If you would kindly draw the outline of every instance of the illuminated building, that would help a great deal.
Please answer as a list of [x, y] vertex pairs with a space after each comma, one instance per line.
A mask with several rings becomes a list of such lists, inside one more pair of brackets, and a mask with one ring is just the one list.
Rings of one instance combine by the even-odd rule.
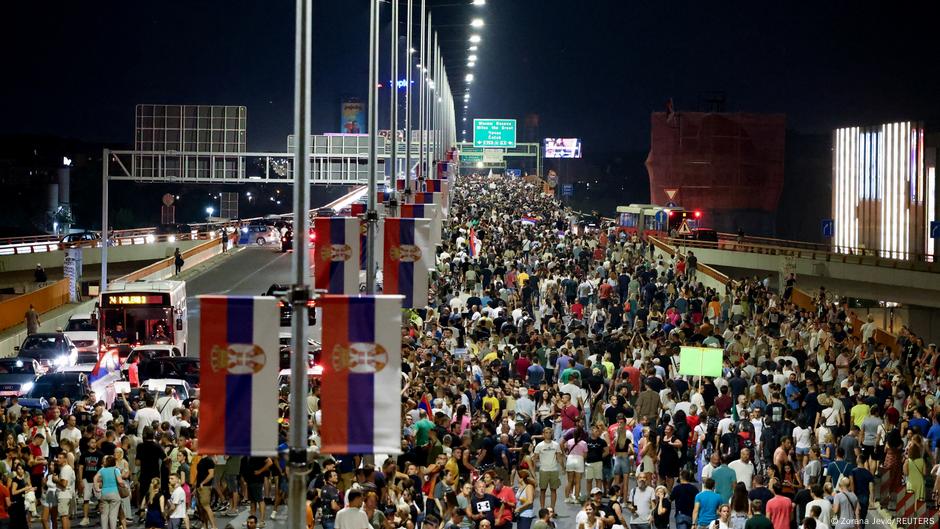
[[930, 221], [936, 219], [936, 150], [925, 146], [924, 123], [907, 121], [864, 127], [849, 127], [836, 129], [833, 134], [832, 192], [833, 244], [838, 252], [853, 253], [863, 249], [889, 258], [907, 259], [934, 252], [930, 231]]

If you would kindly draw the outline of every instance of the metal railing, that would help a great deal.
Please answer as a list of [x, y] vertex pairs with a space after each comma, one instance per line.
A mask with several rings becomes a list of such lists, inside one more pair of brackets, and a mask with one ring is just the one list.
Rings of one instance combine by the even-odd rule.
[[931, 260], [917, 259], [889, 258], [878, 255], [876, 249], [863, 253], [843, 253], [834, 248], [812, 243], [802, 243], [792, 246], [776, 244], [758, 243], [753, 241], [760, 240], [776, 243], [785, 243], [789, 241], [765, 238], [746, 238], [740, 243], [735, 235], [722, 234], [718, 242], [676, 238], [667, 238], [663, 240], [671, 245], [689, 248], [698, 248], [792, 257], [820, 261], [916, 271], [931, 272], [940, 272], [940, 265], [929, 256]]
[[874, 257], [891, 260], [923, 262], [933, 262], [937, 260], [934, 254], [885, 250], [880, 249], [838, 245], [755, 236], [745, 236], [740, 243], [736, 234], [730, 233], [719, 233], [719, 242], [776, 247], [801, 249], [865, 257]]

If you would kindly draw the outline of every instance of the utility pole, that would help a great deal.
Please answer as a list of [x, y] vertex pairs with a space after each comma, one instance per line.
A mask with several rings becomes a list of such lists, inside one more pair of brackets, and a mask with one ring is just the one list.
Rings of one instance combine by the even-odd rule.
[[411, 166], [411, 116], [412, 112], [411, 91], [413, 63], [412, 57], [413, 37], [413, 0], [407, 0], [406, 54], [406, 59], [407, 63], [406, 70], [405, 116], [405, 140], [406, 146], [404, 176], [405, 177], [404, 196], [399, 202], [404, 203], [410, 202], [410, 191], [411, 178], [410, 174]]

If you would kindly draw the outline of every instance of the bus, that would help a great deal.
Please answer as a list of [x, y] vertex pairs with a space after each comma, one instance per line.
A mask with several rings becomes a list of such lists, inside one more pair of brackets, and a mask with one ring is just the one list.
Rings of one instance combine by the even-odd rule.
[[651, 204], [631, 204], [627, 206], [618, 206], [616, 210], [617, 214], [617, 230], [642, 237], [649, 235], [661, 237], [672, 237], [680, 235], [682, 231], [695, 229], [702, 216], [701, 210], [689, 211], [682, 207], [676, 206], [671, 207]]
[[187, 311], [185, 282], [169, 280], [153, 281], [116, 282], [108, 285], [105, 291], [99, 295], [98, 306], [98, 335], [102, 353], [115, 345], [125, 344], [129, 347], [150, 344], [174, 345], [186, 354], [187, 329]]

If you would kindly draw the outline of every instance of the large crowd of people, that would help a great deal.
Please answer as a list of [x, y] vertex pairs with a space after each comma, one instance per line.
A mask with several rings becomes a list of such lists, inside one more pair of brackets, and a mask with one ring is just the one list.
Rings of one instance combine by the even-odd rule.
[[[938, 350], [906, 329], [889, 347], [875, 340], [872, 321], [853, 329], [852, 311], [822, 295], [812, 308], [793, 304], [794, 277], [779, 292], [757, 277], [707, 288], [694, 255], [672, 255], [613, 226], [579, 226], [559, 201], [523, 179], [473, 175], [457, 180], [436, 261], [428, 309], [409, 311], [402, 331], [403, 361], [401, 454], [319, 454], [308, 479], [307, 526], [328, 529], [527, 529], [572, 528], [844, 529], [864, 525], [877, 503], [890, 504], [904, 487], [933, 505], [940, 417], [936, 412]], [[110, 407], [92, 397], [77, 403], [51, 401], [44, 411], [29, 410], [10, 398], [4, 408], [0, 495], [0, 528], [89, 526], [96, 517], [103, 529], [220, 527], [224, 520], [248, 510], [247, 528], [261, 527], [283, 513], [286, 494], [285, 458], [201, 456], [195, 434], [199, 416], [198, 400], [182, 402], [168, 392], [119, 397]], [[720, 378], [680, 375], [681, 346], [721, 348], [725, 362]], [[308, 398], [312, 445], [318, 444], [320, 394], [314, 384]]]

